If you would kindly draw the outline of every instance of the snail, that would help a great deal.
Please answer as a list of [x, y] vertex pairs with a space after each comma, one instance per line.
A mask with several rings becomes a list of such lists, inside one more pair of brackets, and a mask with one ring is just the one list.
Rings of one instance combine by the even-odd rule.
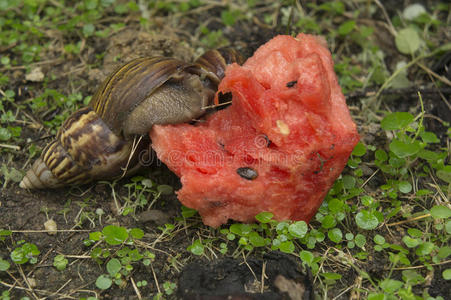
[[139, 153], [149, 147], [150, 141], [146, 136], [154, 124], [171, 124], [187, 122], [199, 117], [205, 113], [208, 106], [212, 104], [219, 82], [223, 78], [226, 65], [233, 62], [242, 63], [242, 57], [230, 47], [206, 52], [193, 63], [187, 63], [173, 58], [161, 57], [138, 58], [127, 63], [110, 74], [97, 90], [88, 106], [80, 109], [68, 117], [58, 131], [55, 139], [44, 148], [41, 155], [27, 172], [20, 184], [20, 187], [30, 189], [55, 188], [67, 185], [76, 185], [98, 180], [109, 180], [132, 174], [141, 167]]

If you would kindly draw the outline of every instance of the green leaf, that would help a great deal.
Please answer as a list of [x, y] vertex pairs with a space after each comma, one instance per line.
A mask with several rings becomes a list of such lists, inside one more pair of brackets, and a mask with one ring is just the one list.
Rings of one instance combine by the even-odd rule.
[[119, 4], [114, 7], [114, 11], [118, 14], [124, 14], [128, 12], [128, 6], [125, 4]]
[[127, 256], [131, 249], [128, 247], [126, 246], [122, 248], [117, 251], [116, 253], [118, 257], [122, 258], [126, 256]]
[[[392, 153], [390, 153], [390, 157], [391, 156], [389, 160], [389, 164], [391, 168], [401, 168], [406, 164], [406, 160], [404, 158], [400, 158], [395, 155], [392, 155]], [[390, 170], [388, 170], [387, 173], [390, 173]]]
[[386, 152], [385, 151], [381, 149], [377, 149], [375, 152], [375, 159], [381, 162], [383, 162], [387, 160], [388, 158], [388, 156]]
[[398, 187], [400, 192], [405, 193], [410, 193], [412, 190], [412, 185], [407, 181], [401, 181], [400, 183], [399, 181]]
[[375, 202], [374, 198], [368, 195], [365, 195], [361, 197], [362, 204], [366, 206], [370, 206]]
[[198, 239], [194, 241], [193, 244], [188, 247], [188, 251], [189, 251], [195, 255], [201, 256], [204, 252], [204, 246], [199, 239]]
[[447, 43], [443, 45], [439, 46], [437, 50], [441, 51], [446, 52], [451, 50], [451, 42], [450, 42], [448, 43]]
[[366, 238], [365, 236], [361, 234], [357, 234], [354, 239], [354, 240], [356, 244], [359, 248], [363, 248], [366, 243]]
[[286, 242], [282, 242], [279, 246], [280, 251], [285, 252], [283, 253], [288, 253], [290, 254], [294, 252], [295, 248], [295, 247], [292, 241], [284, 241]]
[[235, 240], [236, 236], [236, 235], [232, 233], [228, 233], [227, 235], [227, 239], [233, 241], [231, 240]]
[[430, 211], [431, 214], [434, 219], [443, 219], [451, 217], [451, 209], [448, 208], [448, 207], [441, 205], [435, 205], [437, 206], [433, 206]]
[[344, 3], [341, 1], [326, 1], [318, 7], [320, 9], [329, 12], [341, 15], [342, 14], [344, 13], [345, 9]]
[[408, 143], [395, 139], [390, 143], [389, 147], [392, 152], [397, 156], [400, 158], [402, 158], [410, 156], [416, 154], [421, 148], [419, 144], [419, 141], [415, 141], [411, 143]]
[[432, 252], [435, 247], [435, 246], [433, 243], [429, 242], [425, 242], [422, 244], [420, 244], [416, 250], [416, 254], [419, 256], [423, 256], [428, 255]]
[[439, 162], [437, 161], [442, 160], [446, 157], [446, 153], [444, 152], [437, 152], [424, 149], [421, 149], [418, 153], [418, 157], [419, 157], [433, 163]]
[[432, 132], [428, 132], [424, 131], [420, 133], [420, 137], [422, 138], [423, 142], [428, 143], [439, 143], [440, 141], [437, 136]]
[[232, 224], [230, 228], [230, 231], [233, 233], [243, 236], [247, 236], [252, 230], [251, 226], [248, 224], [239, 223], [237, 224]]
[[415, 300], [417, 299], [411, 289], [408, 289], [402, 288], [398, 291], [399, 299], [406, 300]]
[[139, 239], [141, 239], [144, 235], [144, 231], [139, 228], [134, 228], [130, 230], [130, 234], [132, 238]]
[[182, 215], [184, 219], [189, 218], [195, 215], [198, 212], [195, 209], [189, 208], [182, 205], [181, 209], [182, 211]]
[[448, 220], [445, 224], [445, 229], [448, 234], [451, 234], [451, 220]]
[[85, 24], [83, 27], [83, 34], [85, 37], [89, 37], [89, 36], [93, 35], [93, 34], [95, 30], [95, 26], [93, 24], [89, 23], [90, 24]]
[[442, 246], [437, 253], [437, 257], [440, 259], [445, 259], [449, 256], [451, 255], [451, 247], [447, 246]]
[[409, 251], [400, 245], [396, 244], [390, 244], [390, 248], [394, 250], [398, 251], [404, 254], [408, 254], [409, 252]]
[[262, 212], [255, 216], [256, 220], [260, 222], [261, 223], [266, 223], [270, 222], [274, 215], [273, 213], [269, 212]]
[[13, 98], [15, 96], [15, 92], [14, 91], [9, 89], [10, 90], [6, 90], [4, 93], [7, 98]]
[[0, 127], [0, 141], [5, 141], [9, 140], [12, 136], [12, 135], [8, 129], [2, 127], [1, 129]]
[[[151, 188], [153, 187], [153, 183], [151, 179], [145, 178], [141, 180], [141, 183], [144, 187]], [[157, 189], [158, 191], [158, 186]]]
[[449, 269], [445, 269], [442, 273], [442, 275], [443, 279], [447, 280], [451, 280], [451, 268], [447, 268]]
[[385, 279], [380, 283], [380, 287], [384, 290], [384, 292], [392, 294], [393, 293], [400, 289], [403, 285], [403, 282], [401, 281], [390, 279]]
[[95, 259], [97, 259], [101, 257], [102, 253], [102, 249], [99, 247], [95, 247], [97, 248], [92, 249], [90, 256]]
[[434, 193], [430, 190], [425, 189], [421, 189], [417, 191], [416, 194], [418, 196], [423, 196], [428, 195]]
[[451, 184], [451, 166], [449, 165], [448, 165], [444, 167], [446, 168], [441, 169], [436, 172], [437, 177], [438, 177], [442, 180], [450, 184]]
[[342, 275], [338, 274], [339, 273], [326, 272], [324, 273], [319, 274], [324, 277], [326, 279], [334, 280], [338, 280], [342, 278]]
[[324, 241], [325, 237], [325, 234], [323, 232], [316, 230], [313, 232], [312, 230], [312, 236], [317, 240], [315, 241], [320, 242]]
[[289, 225], [288, 229], [290, 233], [291, 234], [295, 237], [300, 238], [304, 237], [308, 230], [308, 227], [305, 221], [298, 221], [294, 223]]
[[359, 156], [359, 157], [364, 155], [365, 153], [366, 155], [366, 149], [365, 145], [361, 142], [359, 142], [354, 148], [352, 154], [352, 155]]
[[402, 239], [404, 243], [405, 243], [407, 247], [412, 248], [413, 248], [419, 245], [420, 241], [418, 239], [412, 238], [408, 236], [404, 236]]
[[173, 192], [173, 188], [171, 186], [167, 185], [159, 185], [157, 188], [157, 190], [160, 194], [165, 195], [171, 195]]
[[5, 56], [3, 56], [4, 57], [1, 57], [0, 61], [3, 65], [7, 65], [11, 62], [10, 61], [9, 57]]
[[321, 221], [322, 227], [326, 229], [332, 228], [335, 227], [336, 223], [336, 222], [335, 218], [331, 215], [326, 215]]
[[375, 243], [379, 245], [383, 245], [385, 242], [385, 238], [382, 236], [378, 234], [376, 234], [373, 239]]
[[412, 114], [405, 112], [395, 112], [389, 114], [382, 119], [381, 124], [381, 128], [385, 130], [399, 130], [404, 128], [408, 126], [409, 124], [413, 122], [414, 118]]
[[118, 245], [124, 242], [128, 238], [128, 234], [126, 229], [125, 228], [113, 225], [109, 225], [105, 227], [104, 227], [102, 231], [105, 237], [105, 240], [108, 244], [113, 245]]
[[302, 261], [308, 265], [311, 265], [313, 263], [314, 257], [313, 253], [309, 251], [305, 250], [302, 250], [300, 253], [300, 257]]
[[138, 261], [145, 257], [137, 250], [139, 249], [135, 249], [131, 250], [128, 254], [129, 258], [133, 261]]
[[237, 17], [239, 14], [239, 13], [235, 11], [225, 10], [221, 12], [221, 18], [224, 24], [228, 26], [232, 26], [235, 24]]
[[424, 278], [417, 272], [413, 270], [405, 270], [403, 271], [402, 272], [402, 276], [403, 280], [407, 283], [407, 282], [413, 285], [420, 284], [418, 283], [424, 282]]
[[342, 231], [338, 228], [334, 228], [328, 231], [328, 236], [330, 240], [336, 243], [342, 242], [341, 241], [343, 236]]
[[90, 233], [89, 234], [89, 239], [93, 241], [99, 241], [101, 239], [102, 235], [102, 233], [100, 232], [92, 232]]
[[349, 20], [340, 25], [338, 29], [338, 33], [341, 35], [346, 35], [350, 33], [355, 27], [356, 23], [354, 20]]
[[397, 48], [401, 53], [406, 54], [412, 54], [419, 49], [421, 42], [421, 40], [418, 34], [413, 28], [409, 27], [404, 29], [403, 29], [398, 32], [395, 38], [395, 43]]
[[399, 61], [398, 63], [397, 61], [395, 68], [395, 72], [397, 72], [396, 76], [395, 76], [388, 85], [392, 88], [406, 88], [412, 85], [412, 83], [408, 78], [408, 74], [407, 69], [406, 67], [407, 63], [403, 61]]
[[265, 239], [256, 232], [254, 231], [252, 231], [249, 235], [249, 242], [255, 247], [262, 247], [266, 245]]
[[23, 178], [24, 176], [21, 172], [14, 168], [11, 168], [8, 175], [8, 178], [15, 182], [19, 183]]
[[97, 278], [96, 282], [96, 286], [100, 289], [105, 290], [111, 287], [112, 283], [111, 277], [110, 279], [107, 275], [101, 275]]
[[0, 229], [0, 236], [10, 236], [12, 233], [12, 231], [3, 229]]
[[0, 271], [5, 271], [9, 269], [10, 265], [11, 264], [7, 261], [2, 259], [0, 259]]
[[30, 243], [26, 243], [22, 245], [22, 246], [15, 249], [11, 252], [10, 257], [12, 261], [18, 264], [23, 264], [29, 261], [31, 262], [29, 263], [35, 263], [37, 259], [33, 258], [41, 253], [40, 252], [35, 244]]
[[329, 211], [336, 213], [342, 211], [344, 205], [343, 201], [336, 198], [332, 198], [334, 199], [329, 200], [328, 205]]
[[108, 273], [113, 277], [119, 272], [122, 266], [120, 261], [116, 258], [114, 258], [109, 261], [108, 262], [106, 266]]
[[377, 218], [374, 214], [369, 211], [365, 210], [363, 210], [358, 213], [357, 214], [355, 218], [357, 225], [361, 228], [366, 230], [370, 230], [374, 229], [378, 226], [379, 222]]
[[61, 271], [66, 269], [67, 263], [68, 265], [68, 260], [64, 257], [66, 256], [59, 254], [61, 255], [56, 255], [54, 259], [53, 266], [55, 266], [57, 270]]
[[92, 10], [96, 9], [98, 4], [98, 0], [85, 0], [84, 3], [86, 9], [88, 10]]
[[420, 230], [415, 228], [409, 228], [407, 231], [410, 236], [415, 238], [419, 238], [423, 237], [424, 233]]
[[348, 190], [353, 188], [355, 185], [356, 181], [355, 177], [348, 175], [344, 175], [342, 178], [344, 188], [348, 189]]
[[421, 15], [426, 13], [427, 15], [427, 12], [423, 5], [416, 3], [415, 4], [411, 4], [405, 7], [403, 11], [403, 14], [404, 18], [410, 21], [413, 20]]
[[370, 295], [369, 293], [367, 300], [385, 300], [386, 298], [385, 294], [379, 293], [375, 294], [377, 293], [371, 293]]

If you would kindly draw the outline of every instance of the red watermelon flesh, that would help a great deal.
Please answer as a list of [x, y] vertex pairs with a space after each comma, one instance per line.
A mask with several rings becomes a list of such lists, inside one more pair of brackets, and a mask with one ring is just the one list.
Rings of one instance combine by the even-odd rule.
[[242, 66], [235, 64], [228, 66], [225, 77], [220, 84], [219, 91], [233, 93], [232, 105], [209, 116], [206, 121], [191, 125], [187, 124], [154, 126], [151, 132], [152, 146], [161, 160], [180, 177], [183, 187], [177, 192], [178, 198], [185, 206], [198, 210], [205, 224], [216, 227], [231, 219], [244, 222], [253, 222], [257, 214], [264, 211], [272, 212], [277, 220], [303, 220], [308, 222], [314, 215], [333, 183], [345, 166], [349, 156], [359, 139], [355, 124], [351, 118], [334, 71], [331, 55], [322, 39], [311, 35], [300, 34], [295, 38], [288, 36], [277, 36], [259, 48], [251, 58]]

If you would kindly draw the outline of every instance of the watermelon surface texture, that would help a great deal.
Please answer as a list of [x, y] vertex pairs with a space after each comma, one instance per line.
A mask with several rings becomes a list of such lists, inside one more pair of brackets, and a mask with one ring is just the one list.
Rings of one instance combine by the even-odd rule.
[[300, 33], [296, 38], [289, 36], [277, 36], [259, 48], [251, 58], [242, 66], [235, 64], [228, 66], [225, 77], [220, 84], [219, 91], [232, 93], [232, 105], [208, 116], [206, 121], [193, 125], [187, 124], [154, 126], [150, 133], [153, 147], [161, 161], [180, 177], [183, 187], [177, 192], [178, 198], [185, 206], [198, 210], [205, 224], [215, 227], [225, 223], [230, 219], [243, 222], [253, 222], [257, 214], [264, 211], [272, 212], [277, 220], [303, 220], [307, 222], [313, 217], [334, 181], [341, 173], [359, 137], [334, 72], [332, 58], [322, 38]]

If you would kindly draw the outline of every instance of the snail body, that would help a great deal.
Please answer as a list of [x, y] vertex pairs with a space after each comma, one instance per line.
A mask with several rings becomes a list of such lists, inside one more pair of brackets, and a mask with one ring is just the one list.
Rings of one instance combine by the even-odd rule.
[[[213, 50], [207, 52], [193, 63], [187, 63], [173, 58], [161, 57], [139, 58], [131, 61], [114, 71], [101, 85], [97, 90], [88, 106], [80, 109], [69, 116], [58, 131], [55, 139], [44, 148], [40, 158], [36, 160], [21, 182], [20, 187], [29, 189], [50, 188], [87, 183], [96, 180], [112, 179], [131, 174], [140, 168], [139, 154], [141, 150], [148, 149], [150, 141], [146, 136], [154, 124], [172, 124], [186, 122], [199, 117], [206, 112], [206, 107], [212, 104], [217, 85], [224, 75], [225, 65], [234, 62], [241, 63], [241, 58], [234, 50], [228, 49], [223, 51]], [[140, 135], [144, 138], [137, 139]]]

